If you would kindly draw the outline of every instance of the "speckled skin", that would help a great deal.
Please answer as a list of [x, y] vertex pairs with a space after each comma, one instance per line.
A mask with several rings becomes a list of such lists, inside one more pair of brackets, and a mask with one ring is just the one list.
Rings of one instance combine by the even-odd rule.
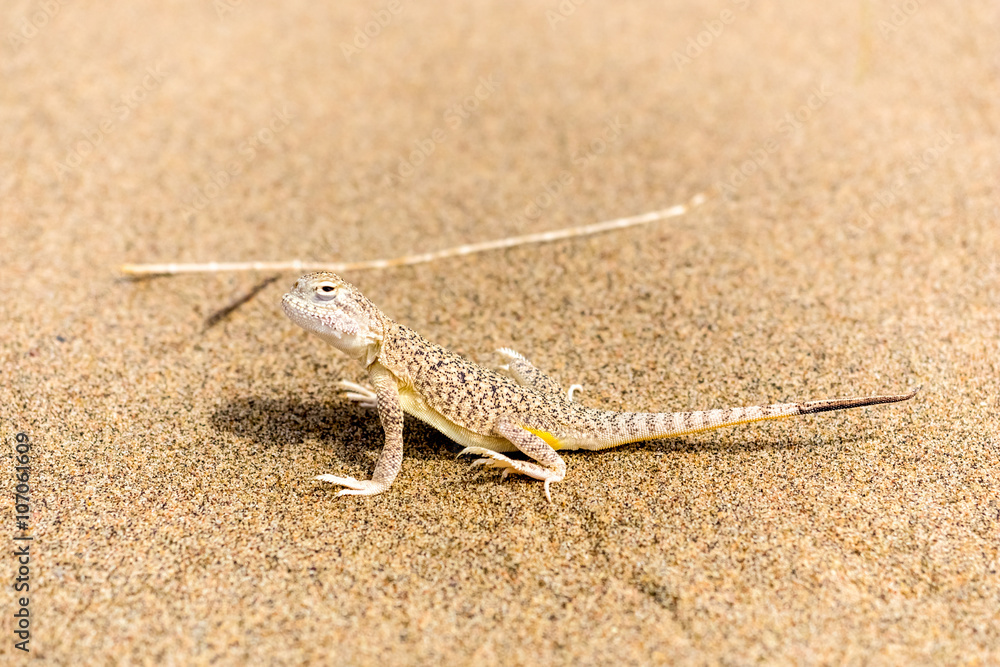
[[[546, 496], [550, 498], [549, 484], [563, 480], [566, 468], [556, 449], [601, 449], [638, 441], [677, 436], [733, 425], [812, 413], [908, 400], [917, 390], [906, 394], [767, 405], [679, 413], [640, 413], [597, 410], [576, 404], [564, 396], [560, 386], [512, 349], [499, 350], [508, 363], [491, 371], [425, 339], [409, 328], [392, 321], [354, 287], [331, 272], [304, 275], [283, 298], [282, 307], [292, 321], [363, 363], [375, 391], [352, 385], [348, 397], [376, 407], [387, 438], [371, 481], [325, 475], [317, 477], [346, 487], [339, 494], [371, 495], [389, 488], [401, 466], [403, 411], [427, 422], [467, 448], [461, 452], [482, 455], [475, 463], [544, 480]], [[534, 461], [513, 460], [502, 453], [519, 450]]]

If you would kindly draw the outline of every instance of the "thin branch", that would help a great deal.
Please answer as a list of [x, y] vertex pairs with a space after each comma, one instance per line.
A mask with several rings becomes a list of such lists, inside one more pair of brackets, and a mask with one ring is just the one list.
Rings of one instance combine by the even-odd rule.
[[127, 276], [171, 275], [183, 273], [205, 273], [251, 271], [294, 271], [298, 272], [324, 270], [340, 272], [377, 269], [425, 263], [446, 258], [534, 243], [541, 243], [570, 238], [580, 237], [649, 223], [682, 215], [707, 200], [704, 194], [697, 194], [686, 204], [680, 204], [666, 209], [604, 222], [471, 244], [420, 254], [388, 259], [353, 262], [306, 262], [299, 260], [272, 262], [219, 262], [184, 264], [122, 264], [120, 271]]

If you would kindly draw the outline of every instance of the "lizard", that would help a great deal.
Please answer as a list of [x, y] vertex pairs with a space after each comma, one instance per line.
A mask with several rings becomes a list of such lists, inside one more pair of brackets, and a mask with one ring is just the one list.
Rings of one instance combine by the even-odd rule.
[[[386, 438], [370, 480], [324, 474], [315, 478], [344, 487], [337, 495], [374, 495], [389, 489], [400, 470], [403, 458], [403, 428], [404, 412], [422, 420], [464, 447], [458, 456], [477, 455], [472, 464], [502, 470], [502, 478], [513, 472], [543, 481], [546, 498], [551, 502], [550, 484], [563, 481], [567, 467], [558, 451], [579, 449], [600, 450], [635, 442], [688, 435], [734, 425], [909, 400], [920, 390], [920, 386], [904, 394], [845, 398], [672, 413], [618, 412], [591, 408], [572, 401], [572, 388], [566, 396], [558, 382], [543, 373], [522, 355], [507, 347], [497, 350], [507, 362], [491, 370], [421, 337], [417, 332], [390, 319], [360, 291], [334, 273], [321, 271], [302, 276], [282, 298], [282, 309], [293, 322], [364, 365], [373, 390], [351, 382], [342, 382], [347, 398], [377, 411]], [[520, 451], [531, 460], [511, 458], [508, 454]]]

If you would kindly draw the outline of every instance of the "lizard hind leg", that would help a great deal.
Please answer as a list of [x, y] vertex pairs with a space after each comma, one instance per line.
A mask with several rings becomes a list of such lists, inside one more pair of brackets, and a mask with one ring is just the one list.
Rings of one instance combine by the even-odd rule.
[[501, 453], [482, 447], [467, 447], [458, 455], [475, 454], [484, 457], [476, 460], [472, 464], [503, 470], [503, 477], [512, 472], [522, 474], [544, 482], [544, 491], [547, 499], [551, 503], [550, 484], [564, 480], [566, 468], [565, 462], [548, 443], [509, 417], [501, 417], [495, 427], [496, 433], [510, 441], [521, 452], [531, 457], [535, 461], [525, 461], [512, 459]]
[[[499, 373], [512, 379], [520, 385], [533, 388], [545, 392], [562, 396], [564, 391], [557, 381], [543, 373], [521, 354], [510, 348], [500, 348], [495, 351], [504, 358], [505, 364], [493, 368]], [[572, 403], [574, 390], [583, 390], [582, 385], [572, 384], [566, 393], [566, 399]]]
[[548, 393], [562, 394], [563, 390], [557, 381], [545, 374], [536, 367], [521, 354], [510, 348], [501, 348], [495, 351], [507, 362], [495, 368], [497, 372], [510, 378], [522, 386], [533, 388]]

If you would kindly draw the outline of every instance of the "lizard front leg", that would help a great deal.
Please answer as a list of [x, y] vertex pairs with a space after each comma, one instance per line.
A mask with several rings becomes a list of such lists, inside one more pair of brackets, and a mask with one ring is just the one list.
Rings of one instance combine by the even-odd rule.
[[317, 480], [325, 481], [347, 487], [336, 495], [375, 495], [389, 488], [400, 470], [403, 456], [403, 411], [400, 404], [397, 381], [394, 375], [378, 363], [369, 367], [369, 377], [374, 387], [378, 413], [385, 433], [385, 443], [378, 460], [371, 480], [360, 481], [350, 477], [341, 477], [327, 474], [316, 476]]
[[562, 481], [565, 475], [566, 467], [565, 463], [552, 447], [540, 437], [522, 425], [520, 421], [505, 415], [498, 420], [494, 429], [496, 433], [510, 441], [518, 450], [532, 458], [535, 462], [515, 460], [495, 451], [482, 447], [468, 447], [459, 454], [476, 454], [485, 457], [477, 460], [472, 464], [503, 470], [504, 477], [512, 471], [540, 480], [544, 481], [544, 491], [550, 503], [550, 483]]

